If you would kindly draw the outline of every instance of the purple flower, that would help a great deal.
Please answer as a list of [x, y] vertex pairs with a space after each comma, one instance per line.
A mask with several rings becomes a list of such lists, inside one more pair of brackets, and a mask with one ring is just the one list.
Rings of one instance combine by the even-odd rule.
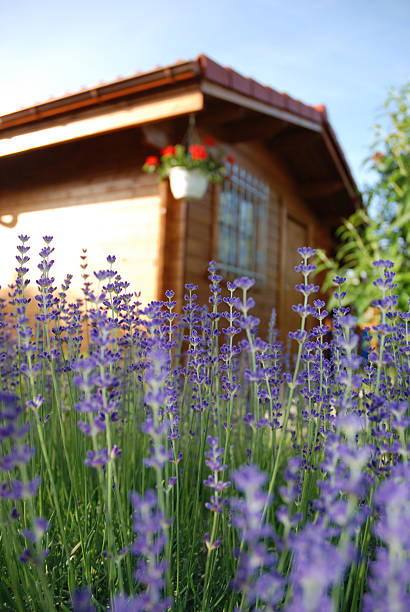
[[[0, 391], [0, 402], [5, 403], [3, 404], [7, 407], [15, 407], [16, 405], [19, 401], [19, 397], [16, 395], [12, 393], [8, 392]], [[7, 417], [0, 413], [0, 417], [3, 418], [14, 418], [12, 417]]]
[[49, 522], [42, 518], [35, 518], [34, 523], [31, 530], [23, 529], [22, 532], [25, 537], [33, 543], [40, 542], [42, 538], [45, 533], [49, 528]]
[[142, 496], [135, 492], [130, 494], [132, 504], [134, 508], [134, 524], [133, 528], [137, 536], [135, 541], [131, 548], [132, 552], [140, 557], [135, 574], [136, 580], [147, 589], [132, 600], [132, 606], [139, 606], [131, 609], [158, 612], [165, 611], [173, 602], [169, 599], [164, 599], [162, 591], [165, 585], [164, 577], [167, 565], [165, 560], [158, 560], [163, 553], [166, 540], [164, 529], [166, 525], [162, 513], [159, 509], [157, 495], [153, 490], [149, 490]]
[[110, 455], [110, 459], [114, 459], [122, 454], [122, 450], [118, 448], [118, 446], [117, 445], [113, 445]]
[[96, 612], [96, 607], [92, 604], [91, 597], [91, 592], [87, 587], [82, 589], [78, 589], [74, 591], [72, 596], [73, 604], [73, 612]]
[[298, 248], [297, 251], [301, 257], [305, 260], [306, 260], [315, 255], [317, 250], [309, 247], [300, 247], [302, 248]]
[[266, 475], [253, 465], [245, 465], [231, 474], [236, 488], [244, 494], [244, 498], [232, 498], [230, 502], [232, 514], [232, 522], [237, 529], [244, 546], [240, 555], [236, 575], [233, 584], [234, 588], [244, 594], [247, 602], [251, 606], [258, 600], [265, 603], [270, 609], [274, 609], [281, 600], [284, 592], [284, 581], [275, 568], [276, 556], [268, 551], [264, 539], [272, 535], [272, 527], [263, 521], [263, 510], [269, 503], [268, 495], [262, 489], [267, 479]]
[[129, 597], [125, 595], [119, 594], [114, 597], [113, 604], [111, 610], [113, 612], [143, 612], [144, 608], [142, 607], [146, 600], [148, 604], [150, 599], [145, 596]]
[[34, 410], [37, 411], [42, 406], [44, 402], [44, 397], [43, 399], [42, 395], [39, 394], [36, 396], [31, 400], [26, 402], [27, 407], [29, 407]]
[[292, 590], [292, 600], [286, 609], [290, 612], [318, 612], [332, 609], [330, 597], [328, 593], [331, 586], [338, 583], [342, 576], [344, 568], [344, 560], [339, 550], [328, 541], [329, 533], [319, 524], [314, 525], [309, 522], [303, 530], [290, 536], [290, 547], [293, 554], [293, 564], [289, 579]]
[[23, 563], [27, 563], [32, 559], [32, 555], [30, 550], [28, 548], [24, 548], [22, 552], [19, 557], [19, 561], [20, 561]]
[[296, 330], [298, 331], [288, 333], [289, 338], [296, 340], [299, 344], [303, 344], [305, 341], [307, 337], [307, 332], [304, 330]]
[[294, 267], [295, 271], [300, 273], [304, 275], [308, 275], [315, 271], [316, 270], [316, 266], [315, 265], [301, 264]]
[[209, 467], [211, 471], [215, 471], [226, 470], [228, 466], [222, 465], [221, 458], [223, 454], [223, 449], [218, 447], [219, 439], [208, 436], [207, 441], [210, 446], [210, 450], [205, 453], [206, 458], [205, 464]]
[[80, 430], [86, 435], [95, 436], [102, 431], [106, 430], [106, 424], [104, 419], [101, 419], [100, 415], [93, 420], [92, 424], [82, 421], [78, 421], [77, 425]]
[[381, 260], [374, 261], [372, 265], [376, 268], [380, 268], [384, 269], [385, 268], [389, 269], [393, 267], [394, 266], [394, 262], [387, 260], [379, 259]]
[[310, 294], [318, 292], [320, 288], [319, 285], [309, 284], [297, 284], [296, 286], [295, 284], [295, 289], [300, 292], [305, 296], [309, 296]]
[[204, 480], [204, 484], [215, 491], [214, 495], [211, 496], [210, 501], [205, 503], [205, 507], [209, 510], [221, 514], [225, 505], [228, 503], [227, 500], [222, 498], [221, 493], [230, 486], [230, 482], [224, 482], [221, 478], [220, 472], [227, 470], [227, 465], [222, 464], [222, 458], [224, 453], [223, 449], [218, 447], [219, 439], [208, 436], [207, 441], [210, 446], [210, 450], [205, 453], [206, 458], [205, 463], [213, 473], [208, 478]]
[[87, 452], [87, 459], [85, 459], [84, 464], [90, 467], [99, 468], [103, 467], [107, 464], [109, 459], [108, 456], [108, 451], [106, 447], [96, 452], [89, 450]]
[[301, 317], [309, 315], [313, 313], [313, 308], [309, 305], [303, 306], [303, 304], [299, 304], [297, 305], [292, 305], [292, 310], [301, 316]]
[[27, 499], [36, 495], [39, 486], [41, 481], [41, 477], [36, 477], [33, 479], [25, 482], [15, 479], [10, 480], [10, 482], [3, 482], [0, 486], [0, 498], [9, 499], [16, 501], [22, 499]]
[[10, 516], [13, 521], [18, 519], [20, 516], [20, 515], [16, 507], [13, 507], [10, 513]]
[[239, 288], [245, 291], [249, 290], [255, 283], [255, 280], [247, 277], [242, 277], [235, 279], [233, 283], [235, 289]]
[[369, 582], [370, 590], [364, 597], [364, 612], [372, 611], [379, 612], [386, 610], [394, 610], [405, 612], [410, 609], [410, 596], [408, 588], [410, 569], [410, 463], [400, 463], [393, 467], [391, 476], [382, 482], [374, 496], [376, 506], [379, 511], [379, 517], [375, 527], [376, 534], [384, 543], [386, 548], [381, 547], [377, 549], [376, 561], [371, 564]]
[[147, 354], [148, 363], [145, 372], [145, 378], [148, 388], [145, 395], [145, 401], [152, 411], [147, 412], [146, 420], [142, 426], [142, 430], [151, 436], [153, 443], [150, 445], [151, 457], [144, 459], [144, 465], [148, 467], [155, 466], [162, 468], [166, 462], [172, 459], [172, 451], [166, 451], [165, 446], [165, 442], [168, 430], [172, 428], [166, 413], [167, 402], [168, 398], [168, 391], [166, 385], [170, 372], [170, 363], [169, 352], [159, 345], [155, 345], [150, 348]]
[[[12, 451], [9, 455], [0, 456], [0, 470], [7, 471], [14, 469], [18, 465], [23, 465], [29, 462], [30, 458], [34, 456], [35, 452], [35, 448], [24, 445], [20, 445], [12, 447]], [[27, 431], [23, 432], [27, 434]], [[1, 428], [0, 433], [1, 435]]]

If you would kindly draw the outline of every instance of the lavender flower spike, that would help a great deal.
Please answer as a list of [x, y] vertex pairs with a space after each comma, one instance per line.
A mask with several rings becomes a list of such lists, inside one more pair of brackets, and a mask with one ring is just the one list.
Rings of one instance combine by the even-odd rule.
[[314, 525], [309, 522], [304, 529], [290, 538], [294, 560], [290, 578], [293, 596], [289, 605], [286, 609], [290, 612], [308, 612], [327, 611], [332, 609], [331, 599], [328, 593], [331, 586], [340, 580], [344, 567], [344, 560], [339, 550], [328, 541], [328, 534], [321, 524]]
[[137, 537], [131, 549], [134, 554], [140, 556], [134, 578], [147, 589], [132, 599], [132, 606], [128, 609], [150, 612], [162, 612], [168, 609], [172, 602], [169, 598], [164, 598], [162, 592], [165, 585], [165, 574], [168, 563], [164, 560], [158, 560], [164, 551], [166, 540], [164, 529], [166, 525], [162, 512], [158, 507], [158, 500], [157, 495], [153, 490], [149, 490], [142, 496], [135, 492], [131, 492], [130, 496], [134, 511], [134, 524], [133, 528]]
[[306, 260], [315, 255], [317, 250], [309, 247], [302, 247], [297, 249], [298, 252], [304, 260]]
[[386, 548], [379, 547], [376, 560], [370, 567], [370, 576], [369, 580], [370, 592], [364, 596], [364, 612], [381, 612], [387, 610], [398, 612], [407, 612], [410, 608], [409, 579], [410, 571], [410, 463], [398, 464], [393, 468], [391, 477], [382, 482], [375, 494], [375, 502], [381, 514], [375, 528], [377, 536], [386, 544]]
[[268, 494], [261, 489], [268, 477], [255, 466], [247, 464], [231, 474], [235, 485], [244, 495], [244, 499], [232, 498], [231, 503], [231, 508], [233, 515], [233, 524], [238, 530], [242, 541], [245, 545], [240, 556], [236, 576], [233, 584], [234, 588], [243, 593], [248, 604], [252, 606], [258, 601], [265, 604], [264, 610], [275, 610], [284, 595], [284, 580], [275, 570], [276, 556], [268, 551], [264, 539], [272, 535], [272, 526], [263, 523], [263, 510], [268, 501]]
[[79, 589], [75, 590], [72, 596], [73, 604], [73, 612], [96, 612], [96, 607], [92, 604], [91, 599], [91, 591], [87, 588]]

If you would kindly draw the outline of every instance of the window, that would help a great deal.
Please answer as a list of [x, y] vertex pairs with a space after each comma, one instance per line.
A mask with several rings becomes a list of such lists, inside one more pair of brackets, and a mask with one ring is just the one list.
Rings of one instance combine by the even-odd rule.
[[266, 272], [266, 255], [269, 197], [269, 186], [265, 183], [236, 165], [228, 166], [228, 172], [231, 178], [223, 183], [221, 193], [219, 211], [219, 225], [218, 266], [222, 271], [251, 276], [257, 279], [265, 280]]

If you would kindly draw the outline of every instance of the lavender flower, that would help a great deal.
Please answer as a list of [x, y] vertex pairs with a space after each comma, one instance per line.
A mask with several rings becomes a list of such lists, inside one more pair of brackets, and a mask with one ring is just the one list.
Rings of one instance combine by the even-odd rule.
[[249, 290], [255, 283], [255, 280], [247, 277], [240, 277], [242, 278], [235, 279], [233, 284], [235, 288], [239, 288], [245, 291]]
[[[35, 453], [35, 448], [27, 446], [23, 441], [30, 429], [29, 424], [19, 422], [22, 412], [18, 396], [0, 391], [0, 471], [9, 472], [7, 480], [0, 482], [0, 501], [10, 500], [14, 502], [21, 500], [28, 500], [36, 495], [41, 481], [38, 476], [28, 480], [26, 467]], [[34, 516], [34, 507], [30, 505], [29, 518], [31, 522], [31, 527], [22, 529], [21, 534], [29, 542], [29, 546], [23, 550], [20, 559], [24, 562], [32, 561], [39, 565], [49, 552], [41, 549], [41, 541], [50, 524], [43, 518]], [[12, 511], [12, 519], [17, 520], [19, 513], [14, 506]], [[21, 478], [13, 478], [16, 468], [20, 468]], [[9, 452], [4, 452], [7, 447]]]
[[147, 418], [142, 428], [144, 432], [149, 434], [153, 441], [151, 448], [151, 457], [144, 459], [144, 464], [148, 467], [156, 467], [161, 470], [165, 463], [172, 459], [172, 452], [166, 448], [166, 434], [169, 427], [166, 410], [168, 394], [165, 385], [169, 375], [169, 353], [159, 346], [153, 346], [148, 352], [148, 362], [145, 374], [145, 379], [148, 385], [148, 389], [145, 396], [145, 400], [151, 411], [147, 413]]
[[32, 529], [28, 530], [29, 529], [23, 529], [22, 532], [26, 539], [30, 540], [31, 542], [36, 543], [40, 542], [43, 536], [49, 528], [49, 522], [42, 518], [35, 518]]
[[269, 504], [268, 494], [261, 490], [267, 479], [265, 474], [259, 471], [255, 465], [246, 465], [231, 474], [236, 488], [244, 494], [244, 498], [232, 498], [230, 502], [231, 506], [233, 524], [237, 528], [244, 547], [239, 556], [237, 571], [233, 585], [235, 589], [243, 593], [249, 606], [253, 606], [258, 602], [266, 604], [264, 609], [274, 611], [284, 595], [284, 581], [275, 568], [276, 556], [268, 550], [264, 540], [273, 536], [272, 527], [263, 521], [263, 514], [265, 506]]
[[204, 485], [216, 491], [211, 497], [210, 502], [206, 502], [205, 506], [208, 510], [221, 514], [225, 505], [228, 503], [228, 500], [222, 498], [222, 492], [231, 485], [229, 481], [225, 482], [221, 479], [220, 473], [226, 470], [228, 466], [221, 463], [224, 452], [224, 449], [218, 447], [219, 442], [218, 438], [214, 438], [208, 436], [207, 441], [210, 446], [210, 450], [205, 453], [206, 458], [205, 463], [213, 473], [204, 481]]
[[73, 593], [72, 599], [73, 601], [73, 612], [96, 612], [96, 606], [92, 603], [91, 598], [91, 591], [87, 588], [82, 589], [76, 589]]
[[139, 559], [134, 576], [137, 581], [147, 589], [133, 599], [133, 605], [142, 605], [131, 609], [158, 612], [166, 611], [172, 602], [170, 598], [164, 598], [162, 592], [165, 585], [165, 572], [168, 563], [164, 560], [160, 560], [166, 541], [166, 536], [164, 530], [166, 526], [162, 512], [158, 507], [158, 499], [155, 491], [149, 490], [142, 496], [135, 492], [130, 495], [132, 504], [134, 508], [134, 524], [133, 528], [138, 537], [130, 549]]
[[391, 476], [380, 485], [375, 494], [375, 503], [379, 511], [379, 518], [375, 526], [375, 533], [386, 546], [378, 548], [376, 559], [370, 567], [369, 592], [364, 597], [364, 612], [381, 612], [387, 610], [398, 612], [407, 612], [410, 608], [409, 580], [410, 568], [410, 463], [400, 464], [393, 467]]
[[297, 249], [298, 252], [302, 257], [305, 261], [316, 254], [316, 249], [314, 249], [310, 247], [302, 247]]
[[331, 534], [320, 524], [315, 525], [308, 523], [303, 530], [290, 536], [290, 545], [293, 555], [293, 565], [289, 578], [289, 582], [292, 588], [292, 598], [290, 604], [285, 608], [290, 612], [326, 612], [332, 610], [331, 599], [328, 592], [331, 586], [338, 583], [341, 578], [344, 567], [344, 560], [338, 549], [329, 542], [328, 538]]

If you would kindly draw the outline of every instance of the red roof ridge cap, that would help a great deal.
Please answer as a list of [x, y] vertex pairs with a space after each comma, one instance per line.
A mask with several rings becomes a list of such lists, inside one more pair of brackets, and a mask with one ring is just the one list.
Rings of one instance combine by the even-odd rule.
[[322, 114], [323, 119], [326, 121], [328, 121], [328, 115], [326, 106], [323, 104], [318, 104], [314, 106], [315, 110]]
[[[244, 76], [233, 68], [229, 66], [223, 66], [211, 58], [204, 54], [199, 54], [196, 59], [199, 69], [204, 77], [245, 94], [280, 108], [285, 108], [297, 114], [305, 115], [320, 124], [321, 117], [315, 113], [315, 107], [290, 96], [287, 92], [279, 92], [268, 85], [264, 85], [252, 77]], [[267, 94], [258, 95], [257, 91], [261, 92], [262, 88]]]

